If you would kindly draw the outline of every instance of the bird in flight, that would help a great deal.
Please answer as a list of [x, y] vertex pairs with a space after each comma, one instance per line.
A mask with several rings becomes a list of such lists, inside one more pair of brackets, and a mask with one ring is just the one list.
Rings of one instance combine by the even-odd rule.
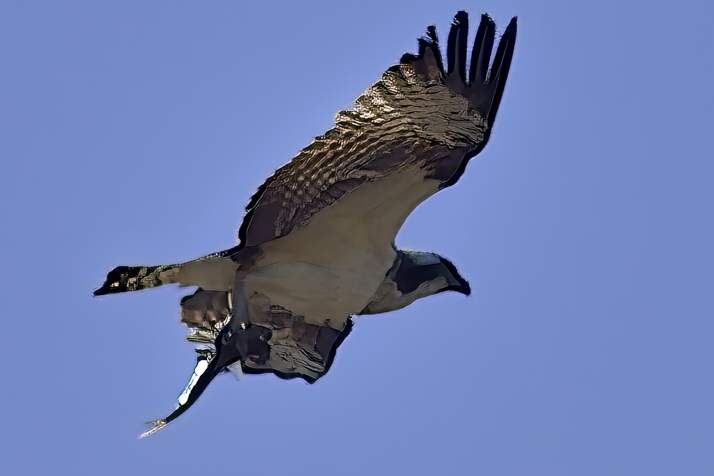
[[450, 261], [436, 253], [399, 249], [393, 243], [402, 224], [419, 203], [459, 180], [467, 164], [488, 142], [506, 83], [514, 50], [517, 28], [516, 17], [507, 25], [492, 56], [496, 29], [492, 18], [482, 14], [467, 64], [468, 13], [462, 11], [455, 15], [447, 40], [445, 69], [435, 27], [429, 26], [424, 37], [418, 39], [418, 54], [404, 54], [398, 64], [387, 69], [379, 80], [358, 97], [351, 109], [337, 113], [334, 127], [316, 139], [270, 176], [249, 200], [235, 247], [179, 264], [151, 266], [118, 266], [112, 270], [94, 296], [134, 291], [172, 283], [199, 288], [181, 300], [181, 320], [189, 327], [188, 341], [198, 344], [196, 364], [188, 385], [179, 396], [177, 408], [167, 417], [150, 422], [142, 437], [155, 433], [188, 409], [217, 375], [226, 371], [236, 374], [270, 372], [282, 378], [300, 377], [311, 383], [329, 371], [337, 348], [352, 330], [351, 316], [382, 313], [402, 308], [418, 299], [449, 290], [469, 295], [471, 287]]

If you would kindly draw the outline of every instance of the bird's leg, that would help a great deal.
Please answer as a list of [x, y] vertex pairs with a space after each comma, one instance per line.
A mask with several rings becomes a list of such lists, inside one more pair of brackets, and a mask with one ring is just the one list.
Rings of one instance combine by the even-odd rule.
[[226, 325], [230, 327], [232, 334], [230, 344], [233, 352], [237, 351], [240, 357], [231, 371], [235, 372], [239, 369], [235, 368], [247, 360], [263, 365], [270, 357], [270, 347], [268, 343], [273, 333], [268, 328], [251, 324], [242, 272], [237, 270], [231, 297], [232, 308], [230, 319]]
[[231, 294], [230, 303], [231, 301], [231, 316], [227, 325], [230, 325], [233, 331], [236, 332], [247, 329], [250, 323], [247, 302], [245, 295], [245, 284], [242, 278], [240, 271], [236, 272], [236, 276]]

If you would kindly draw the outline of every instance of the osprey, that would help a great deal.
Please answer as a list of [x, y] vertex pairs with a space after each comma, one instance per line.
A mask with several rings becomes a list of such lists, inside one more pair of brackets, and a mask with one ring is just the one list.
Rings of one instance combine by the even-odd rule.
[[469, 295], [470, 286], [450, 261], [434, 253], [400, 250], [393, 245], [397, 233], [408, 215], [425, 199], [458, 181], [470, 159], [482, 150], [489, 139], [510, 69], [516, 37], [516, 17], [509, 21], [491, 61], [496, 26], [488, 15], [482, 14], [467, 67], [468, 15], [459, 11], [452, 22], [447, 45], [447, 68], [443, 63], [434, 25], [418, 41], [418, 55], [406, 54], [345, 111], [338, 112], [334, 127], [316, 139], [265, 181], [251, 198], [238, 233], [239, 244], [229, 249], [180, 264], [152, 266], [119, 266], [108, 273], [105, 283], [93, 295], [134, 291], [170, 283], [199, 287], [195, 293], [181, 299], [181, 319], [189, 328], [188, 340], [200, 345], [192, 377], [179, 397], [177, 409], [165, 418], [149, 422], [150, 427], [142, 436], [154, 433], [188, 409], [217, 374], [227, 370], [236, 374], [270, 372], [284, 378], [301, 377], [311, 383], [328, 372], [337, 348], [352, 329], [352, 315], [381, 313], [405, 307], [419, 298], [450, 290]]

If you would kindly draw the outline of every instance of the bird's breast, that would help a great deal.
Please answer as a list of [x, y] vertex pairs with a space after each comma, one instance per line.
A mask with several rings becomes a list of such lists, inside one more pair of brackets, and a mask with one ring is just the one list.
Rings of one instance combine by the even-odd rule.
[[426, 179], [424, 169], [410, 167], [390, 176], [364, 184], [313, 216], [307, 224], [284, 237], [263, 244], [261, 256], [245, 279], [247, 292], [258, 292], [269, 297], [271, 302], [288, 309], [295, 314], [304, 316], [307, 322], [321, 325], [326, 324], [341, 331], [348, 316], [360, 312], [370, 301], [397, 257], [392, 242], [405, 219], [415, 206], [437, 190], [439, 181]]

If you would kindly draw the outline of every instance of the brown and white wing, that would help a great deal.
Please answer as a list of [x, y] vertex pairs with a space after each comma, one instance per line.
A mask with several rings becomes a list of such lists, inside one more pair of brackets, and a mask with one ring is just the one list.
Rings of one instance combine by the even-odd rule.
[[[408, 169], [422, 170], [424, 179], [435, 179], [439, 186], [424, 192], [425, 196], [407, 205], [407, 214], [422, 200], [439, 189], [455, 183], [463, 172], [467, 161], [485, 146], [495, 119], [510, 67], [516, 36], [516, 18], [512, 19], [501, 38], [492, 63], [491, 58], [495, 34], [495, 24], [487, 15], [483, 15], [475, 39], [467, 72], [467, 46], [468, 18], [466, 12], [458, 12], [453, 22], [447, 44], [448, 69], [444, 69], [434, 26], [427, 28], [427, 36], [419, 39], [419, 55], [405, 54], [398, 65], [389, 68], [382, 77], [356, 100], [352, 109], [337, 113], [335, 127], [316, 139], [287, 164], [276, 171], [250, 199], [246, 215], [239, 230], [240, 248], [254, 246], [284, 236], [305, 225], [318, 213], [366, 183], [375, 182]], [[360, 206], [367, 209], [374, 204], [360, 202]], [[363, 215], [366, 210], [355, 210]]]
[[[352, 327], [351, 320], [347, 319], [345, 328], [340, 332], [326, 325], [316, 325], [305, 322], [304, 318], [278, 306], [270, 305], [268, 301], [251, 305], [249, 316], [251, 324], [268, 330], [269, 339], [247, 346], [255, 351], [246, 357], [241, 366], [244, 373], [258, 373], [271, 372], [283, 378], [300, 377], [311, 383], [327, 373], [334, 359], [337, 349], [350, 332]], [[190, 342], [205, 345], [212, 349], [216, 337], [229, 318], [230, 312], [230, 292], [220, 291], [209, 291], [198, 289], [194, 294], [184, 297], [181, 301], [181, 320], [190, 329], [187, 338]]]
[[189, 329], [187, 340], [194, 343], [213, 345], [215, 339], [222, 328], [228, 321], [231, 311], [231, 293], [224, 291], [210, 291], [199, 288], [191, 295], [184, 296], [180, 302], [180, 319]]

